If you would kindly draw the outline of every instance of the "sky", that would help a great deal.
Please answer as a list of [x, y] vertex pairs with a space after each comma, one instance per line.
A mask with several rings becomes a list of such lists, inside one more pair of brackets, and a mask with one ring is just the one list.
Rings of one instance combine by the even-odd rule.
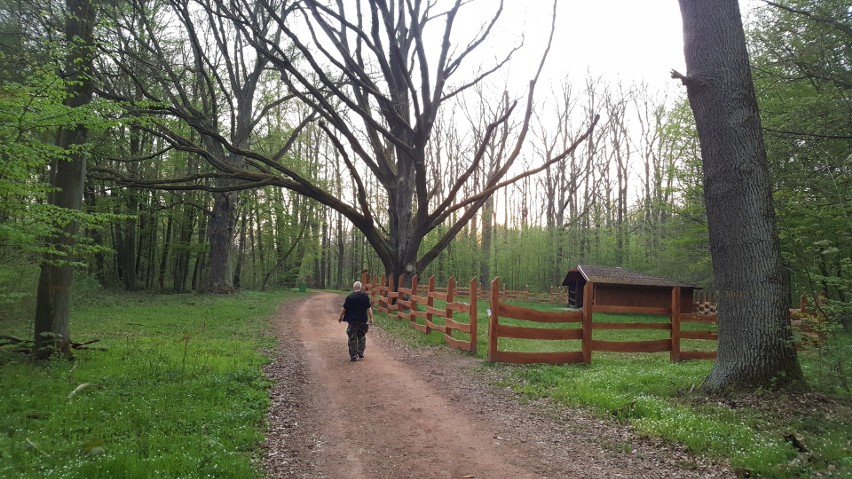
[[[589, 70], [594, 76], [603, 75], [610, 84], [620, 80], [629, 83], [647, 82], [653, 89], [663, 89], [678, 83], [670, 78], [670, 70], [685, 71], [681, 18], [678, 0], [559, 0], [557, 8], [557, 27], [552, 48], [544, 74], [546, 78], [558, 80], [567, 75], [580, 82]], [[500, 49], [510, 48], [518, 39], [522, 31], [525, 37], [525, 45], [510, 67], [509, 77], [525, 83], [537, 66], [549, 33], [552, 0], [504, 0], [505, 18], [498, 31], [499, 40], [490, 46], [495, 56]], [[463, 20], [469, 29], [473, 29], [486, 18], [488, 7], [496, 8], [496, 0], [480, 0]], [[745, 14], [755, 0], [741, 0], [741, 8]]]
[[[559, 0], [557, 8], [557, 28], [543, 77], [557, 82], [567, 75], [581, 83], [587, 71], [594, 75], [604, 75], [610, 84], [620, 79], [627, 83], [644, 81], [660, 87], [672, 82], [668, 72], [673, 68], [682, 70], [684, 63], [680, 13], [677, 0]], [[524, 48], [515, 55], [507, 71], [507, 78], [521, 86], [529, 80], [537, 67], [549, 34], [552, 9], [552, 0], [505, 0], [503, 17], [489, 43], [479, 54], [487, 65], [489, 54], [493, 58], [503, 55], [524, 36]], [[457, 29], [473, 34], [481, 23], [487, 20], [498, 3], [493, 0], [480, 0], [463, 12], [456, 24]]]
[[[601, 77], [604, 84], [614, 86], [621, 81], [627, 89], [632, 84], [646, 83], [652, 95], [672, 101], [685, 93], [680, 82], [670, 78], [672, 68], [686, 74], [683, 46], [682, 20], [678, 0], [558, 0], [556, 15], [556, 28], [553, 44], [536, 96], [546, 110], [547, 89], [554, 87], [567, 76], [580, 96], [577, 101], [583, 102], [582, 91], [586, 76]], [[525, 94], [527, 84], [537, 68], [549, 34], [553, 7], [553, 0], [504, 0], [503, 18], [490, 42], [471, 63], [493, 64], [496, 57], [501, 57], [524, 37], [524, 48], [516, 53], [504, 76], [494, 81], [500, 89], [504, 77], [510, 84], [510, 92], [517, 98]], [[472, 3], [456, 25], [457, 30], [473, 36], [479, 29], [479, 25], [488, 20], [498, 4], [497, 0], [477, 0]], [[631, 180], [630, 196], [640, 195], [641, 181]], [[757, 0], [740, 0], [741, 8], [745, 15]], [[636, 126], [628, 121], [628, 130]], [[497, 194], [497, 202], [501, 201], [502, 194]]]
[[[602, 74], [613, 82], [619, 79], [629, 82], [641, 80], [658, 86], [671, 81], [669, 71], [673, 68], [683, 70], [683, 53], [682, 28], [679, 8], [676, 0], [597, 0], [593, 1], [575, 0], [561, 0], [557, 8], [557, 29], [547, 71], [549, 77], [558, 77], [565, 74], [585, 76], [587, 69], [594, 75]], [[525, 30], [531, 35], [530, 42], [543, 43], [548, 32], [547, 21], [535, 20], [549, 15], [550, 2], [545, 0], [529, 2], [511, 2], [514, 9], [523, 4], [527, 5], [528, 26]]]

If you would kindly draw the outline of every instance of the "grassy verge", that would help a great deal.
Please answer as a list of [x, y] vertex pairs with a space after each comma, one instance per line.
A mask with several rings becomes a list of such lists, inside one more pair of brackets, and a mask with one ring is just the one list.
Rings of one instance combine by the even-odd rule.
[[[489, 367], [506, 368], [511, 379], [504, 385], [529, 398], [548, 397], [560, 402], [589, 409], [604, 417], [630, 424], [638, 433], [681, 443], [694, 452], [727, 461], [741, 476], [783, 478], [814, 477], [852, 477], [852, 403], [848, 391], [838, 387], [837, 375], [852, 370], [852, 339], [849, 335], [834, 337], [822, 352], [806, 351], [799, 353], [803, 368], [815, 393], [792, 396], [763, 391], [755, 395], [723, 398], [707, 398], [697, 391], [712, 366], [712, 361], [669, 362], [669, 353], [594, 353], [592, 364], [515, 366], [495, 364]], [[525, 351], [580, 351], [580, 341], [557, 341], [501, 340], [500, 350]], [[439, 332], [425, 336], [409, 327], [407, 323], [379, 315], [380, 324], [415, 345], [432, 346], [444, 344]], [[594, 339], [617, 341], [662, 339], [669, 336], [666, 330], [611, 330], [594, 332]], [[479, 301], [478, 356], [484, 358], [487, 345], [487, 301]], [[617, 322], [665, 321], [665, 319], [646, 316], [596, 314], [594, 321]], [[712, 350], [716, 342], [692, 340], [683, 345], [694, 350]], [[525, 322], [501, 319], [501, 324], [547, 327], [555, 325], [535, 325]], [[560, 310], [559, 306], [515, 303], [541, 310]], [[707, 325], [688, 325], [689, 328], [706, 329]], [[793, 445], [797, 441], [807, 450], [803, 452]], [[456, 315], [459, 320], [467, 322], [465, 315]], [[828, 359], [824, 351], [834, 351]]]
[[[99, 338], [107, 351], [78, 351], [74, 361], [56, 360], [36, 366], [20, 353], [0, 352], [0, 477], [136, 478], [153, 477], [260, 477], [253, 462], [264, 433], [268, 383], [260, 369], [268, 359], [261, 351], [273, 347], [274, 339], [269, 332], [269, 319], [279, 304], [293, 293], [242, 293], [228, 296], [172, 295], [168, 296], [103, 294], [98, 300], [74, 309], [71, 327], [76, 342]], [[29, 337], [29, 322], [6, 322], [2, 326], [3, 333]]]

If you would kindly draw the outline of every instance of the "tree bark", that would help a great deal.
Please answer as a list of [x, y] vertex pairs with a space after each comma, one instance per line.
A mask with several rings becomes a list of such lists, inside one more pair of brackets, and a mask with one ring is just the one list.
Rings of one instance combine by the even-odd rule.
[[[201, 279], [204, 270], [206, 266], [205, 261], [206, 256], [204, 252], [200, 250], [196, 255], [196, 259], [193, 271], [192, 282], [192, 290], [198, 290], [202, 281]], [[198, 235], [197, 240], [199, 245], [203, 245], [207, 233], [208, 215], [203, 214], [199, 216]]]
[[729, 389], [753, 389], [759, 387], [804, 387], [804, 381], [793, 345], [780, 252], [765, 149], [738, 4], [737, 0], [679, 0], [683, 19], [687, 76], [672, 72], [686, 84], [689, 101], [695, 117], [701, 148], [704, 176], [704, 187], [714, 278], [720, 293], [718, 309], [718, 358], [704, 386], [711, 392]]
[[209, 289], [214, 292], [229, 292], [233, 290], [232, 256], [234, 243], [234, 233], [236, 222], [238, 192], [228, 192], [226, 193], [213, 193], [214, 203], [208, 226], [208, 239], [210, 246], [209, 258], [210, 272]]
[[171, 254], [173, 241], [173, 215], [169, 214], [167, 218], [167, 222], [162, 241], [162, 252], [159, 265], [158, 274], [158, 288], [161, 292], [165, 290], [165, 279], [167, 274], [169, 259]]
[[[72, 221], [60, 227], [56, 235], [48, 240], [49, 252], [41, 266], [37, 295], [37, 303], [34, 328], [34, 343], [33, 354], [36, 359], [45, 359], [57, 352], [64, 356], [70, 356], [70, 334], [69, 319], [71, 304], [71, 291], [73, 280], [73, 267], [69, 262], [79, 229], [77, 221]], [[93, 89], [91, 74], [93, 50], [93, 28], [95, 21], [95, 6], [92, 0], [67, 0], [66, 39], [69, 50], [66, 60], [67, 91], [69, 95], [64, 102], [66, 106], [74, 108], [83, 106], [91, 102]], [[60, 128], [57, 134], [56, 145], [66, 150], [71, 150], [68, 159], [55, 161], [51, 170], [51, 184], [58, 189], [49, 196], [50, 203], [56, 207], [71, 210], [80, 210], [82, 203], [86, 166], [86, 154], [71, 147], [87, 143], [89, 130], [86, 125], [78, 124]]]
[[233, 286], [238, 289], [241, 288], [242, 281], [241, 277], [242, 273], [242, 267], [244, 262], [245, 256], [247, 233], [248, 218], [249, 214], [247, 211], [243, 211], [241, 215], [240, 226], [240, 238], [239, 247], [233, 279]]

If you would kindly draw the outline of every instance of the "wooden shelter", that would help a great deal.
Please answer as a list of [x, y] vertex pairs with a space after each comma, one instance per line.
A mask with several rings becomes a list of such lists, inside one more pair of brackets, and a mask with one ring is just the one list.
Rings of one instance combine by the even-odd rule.
[[587, 300], [584, 296], [584, 288], [587, 283], [593, 283], [594, 306], [610, 306], [660, 308], [671, 308], [672, 300], [672, 288], [681, 287], [681, 312], [692, 312], [693, 293], [697, 286], [670, 279], [657, 277], [618, 267], [605, 267], [586, 265], [580, 265], [569, 270], [562, 284], [568, 288], [568, 307], [581, 308]]

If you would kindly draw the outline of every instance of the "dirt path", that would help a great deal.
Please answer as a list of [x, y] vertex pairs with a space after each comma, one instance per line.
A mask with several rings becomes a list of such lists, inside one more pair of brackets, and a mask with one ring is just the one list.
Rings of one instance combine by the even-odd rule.
[[350, 363], [346, 347], [345, 325], [336, 322], [343, 296], [327, 293], [319, 293], [283, 307], [275, 324], [281, 341], [277, 360], [266, 370], [275, 382], [264, 465], [270, 477], [393, 478], [556, 478], [573, 477], [730, 477], [729, 471], [717, 465], [706, 464], [675, 449], [636, 440], [627, 430], [592, 419], [581, 413], [543, 403], [521, 406], [513, 395], [497, 387], [476, 359], [455, 352], [410, 350], [373, 328], [369, 334], [365, 359]]

